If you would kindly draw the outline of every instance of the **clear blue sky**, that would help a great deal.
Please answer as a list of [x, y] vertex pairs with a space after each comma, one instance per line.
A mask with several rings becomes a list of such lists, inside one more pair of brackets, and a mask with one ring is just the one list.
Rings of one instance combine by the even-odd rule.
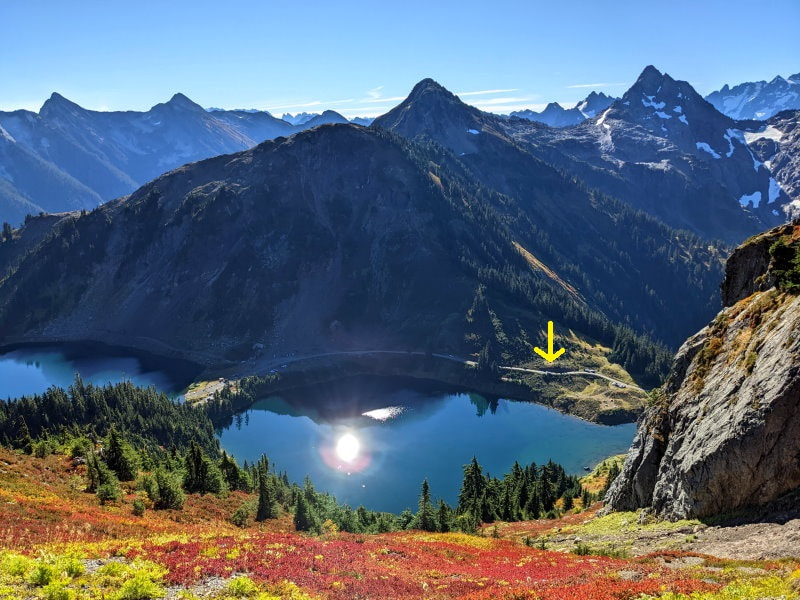
[[432, 77], [464, 98], [466, 102], [500, 113], [526, 106], [539, 107], [551, 100], [573, 105], [592, 89], [620, 95], [648, 63], [692, 84], [703, 94], [723, 85], [800, 72], [800, 0], [686, 0], [606, 2], [575, 0], [557, 2], [497, 0], [490, 2], [428, 0], [380, 1], [232, 1], [0, 0], [0, 109], [28, 108], [36, 111], [54, 90], [86, 107], [104, 110], [144, 110], [180, 91], [204, 106], [268, 109], [275, 113], [336, 109], [347, 116], [380, 114], [398, 102], [420, 78]]

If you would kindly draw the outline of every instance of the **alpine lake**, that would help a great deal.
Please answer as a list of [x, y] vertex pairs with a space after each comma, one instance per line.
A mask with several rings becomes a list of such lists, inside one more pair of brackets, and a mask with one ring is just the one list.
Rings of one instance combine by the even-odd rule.
[[[422, 479], [428, 479], [433, 497], [456, 503], [464, 467], [475, 455], [487, 473], [500, 477], [517, 461], [522, 465], [552, 460], [563, 465], [569, 473], [578, 474], [608, 457], [626, 451], [636, 431], [633, 423], [614, 426], [597, 425], [558, 412], [541, 405], [487, 397], [433, 383], [407, 379], [367, 377], [353, 378], [260, 399], [217, 432], [221, 446], [240, 463], [256, 461], [265, 453], [276, 471], [286, 472], [290, 480], [301, 484], [307, 474], [318, 490], [333, 493], [341, 503], [397, 513], [406, 508], [415, 509]], [[85, 382], [100, 384], [130, 380], [140, 386], [153, 386], [177, 399], [198, 373], [196, 366], [105, 346], [61, 344], [18, 348], [0, 353], [0, 398], [13, 398], [42, 392], [51, 386], [69, 387], [78, 372]]]

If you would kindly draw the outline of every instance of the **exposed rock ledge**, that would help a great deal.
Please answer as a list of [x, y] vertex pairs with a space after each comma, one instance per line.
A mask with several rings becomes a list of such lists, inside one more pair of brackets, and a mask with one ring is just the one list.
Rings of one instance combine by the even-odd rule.
[[607, 505], [614, 510], [651, 509], [657, 516], [672, 519], [712, 516], [768, 502], [800, 486], [800, 297], [775, 290], [769, 247], [779, 238], [797, 243], [800, 225], [785, 225], [752, 239], [736, 250], [730, 259], [722, 288], [725, 307], [713, 322], [685, 342], [677, 354], [662, 394], [645, 412], [622, 471], [607, 495]]

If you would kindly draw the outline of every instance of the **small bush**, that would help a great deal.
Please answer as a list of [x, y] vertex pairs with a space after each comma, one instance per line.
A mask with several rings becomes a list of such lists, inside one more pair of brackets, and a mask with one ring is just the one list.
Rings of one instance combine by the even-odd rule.
[[239, 598], [251, 597], [258, 593], [258, 588], [252, 580], [247, 577], [242, 576], [232, 579], [227, 586], [226, 591], [228, 594], [234, 597]]
[[75, 596], [73, 592], [62, 585], [57, 583], [54, 583], [47, 586], [44, 590], [44, 600], [73, 600]]
[[120, 487], [118, 481], [109, 481], [98, 486], [97, 491], [97, 496], [101, 503], [102, 504], [112, 501], [117, 501], [121, 498], [122, 492]]
[[48, 456], [54, 452], [54, 447], [52, 443], [47, 439], [42, 439], [37, 441], [32, 444], [32, 454], [37, 458], [44, 458]]
[[145, 511], [145, 505], [144, 501], [140, 498], [136, 498], [133, 502], [132, 513], [136, 516], [140, 517], [144, 515]]
[[591, 548], [587, 544], [581, 543], [577, 543], [574, 554], [581, 556], [586, 556], [591, 554]]
[[72, 459], [81, 458], [87, 458], [93, 447], [93, 443], [88, 439], [84, 437], [73, 439], [69, 449], [69, 454]]
[[54, 582], [57, 578], [58, 572], [55, 566], [44, 562], [37, 562], [34, 568], [28, 577], [29, 584], [39, 587], [44, 587]]
[[161, 586], [154, 582], [144, 573], [137, 573], [134, 577], [126, 581], [120, 589], [117, 596], [117, 600], [148, 600], [163, 597], [165, 590]]
[[235, 510], [230, 519], [233, 524], [239, 527], [244, 528], [249, 525], [253, 517], [255, 510], [252, 502], [245, 502]]
[[63, 573], [71, 578], [76, 578], [85, 573], [85, 567], [82, 561], [74, 557], [68, 557], [59, 561], [58, 566]]
[[110, 561], [100, 567], [97, 571], [98, 574], [104, 576], [111, 578], [117, 578], [122, 576], [128, 571], [128, 567], [120, 561]]
[[0, 571], [14, 577], [23, 577], [31, 568], [34, 561], [27, 557], [10, 553], [9, 555], [4, 556], [0, 562]]

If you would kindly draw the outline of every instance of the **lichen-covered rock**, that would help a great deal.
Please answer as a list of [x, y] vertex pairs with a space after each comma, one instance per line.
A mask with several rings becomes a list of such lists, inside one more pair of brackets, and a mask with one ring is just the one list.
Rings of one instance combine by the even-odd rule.
[[672, 519], [709, 516], [767, 502], [800, 485], [800, 297], [773, 288], [763, 289], [771, 278], [772, 266], [769, 248], [777, 239], [796, 240], [800, 227], [789, 225], [772, 230], [738, 248], [729, 261], [723, 291], [724, 308], [714, 321], [686, 342], [676, 356], [669, 379], [644, 416], [621, 473], [607, 494], [607, 506], [617, 510], [651, 509], [656, 515]]

